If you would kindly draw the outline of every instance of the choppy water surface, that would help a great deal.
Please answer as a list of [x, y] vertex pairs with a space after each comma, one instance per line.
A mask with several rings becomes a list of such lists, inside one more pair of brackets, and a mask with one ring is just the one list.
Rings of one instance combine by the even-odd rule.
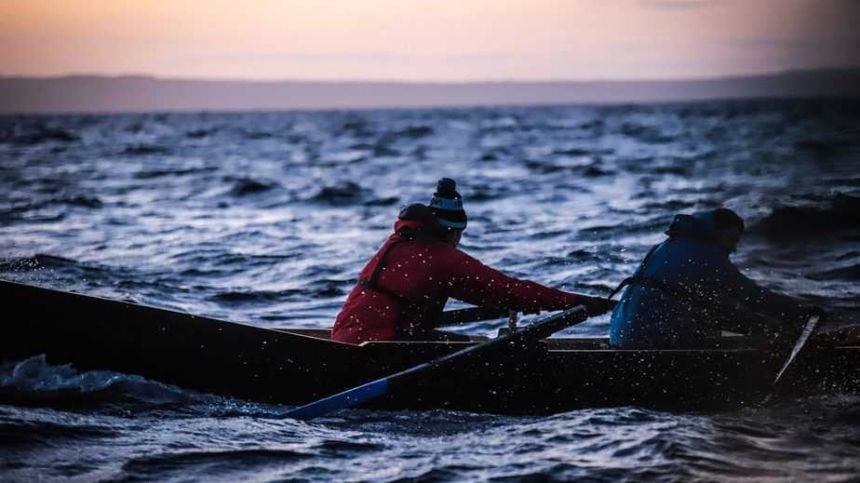
[[[765, 285], [811, 299], [845, 322], [855, 319], [860, 299], [860, 104], [850, 101], [760, 101], [640, 106], [221, 114], [169, 114], [0, 118], [0, 277], [268, 326], [329, 327], [359, 269], [388, 233], [400, 205], [428, 199], [437, 177], [457, 178], [471, 219], [462, 248], [506, 272], [581, 292], [604, 294], [629, 273], [676, 213], [727, 205], [743, 215], [752, 229], [734, 259]], [[287, 409], [198, 394], [128, 375], [47, 365], [38, 357], [0, 367], [0, 479], [224, 479], [448, 480], [721, 478], [850, 479], [860, 474], [860, 413], [857, 397], [835, 396], [720, 414], [669, 414], [634, 408], [586, 410], [542, 418], [517, 418], [444, 412], [404, 413], [350, 411], [307, 424], [279, 419]], [[605, 315], [573, 330], [577, 334], [604, 336], [608, 328]], [[500, 324], [482, 322], [464, 331], [491, 335]]]

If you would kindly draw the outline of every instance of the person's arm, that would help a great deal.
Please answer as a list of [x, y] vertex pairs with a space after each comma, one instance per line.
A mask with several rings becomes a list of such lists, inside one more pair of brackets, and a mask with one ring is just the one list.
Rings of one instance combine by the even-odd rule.
[[546, 287], [535, 282], [513, 278], [484, 264], [472, 257], [454, 248], [446, 266], [448, 290], [448, 296], [476, 305], [507, 308], [528, 313], [534, 313], [546, 310], [559, 310], [582, 304], [586, 306], [592, 314], [603, 313], [611, 308], [611, 303], [602, 298], [582, 295]]
[[[752, 324], [758, 327], [749, 327], [755, 332], [768, 332], [777, 331], [785, 327], [794, 328], [801, 318], [812, 313], [819, 313], [823, 315], [822, 311], [795, 298], [766, 289], [741, 273], [733, 264], [727, 271], [727, 283], [725, 287], [727, 294], [750, 312], [759, 314], [759, 316], [748, 314], [746, 319], [756, 321]], [[742, 313], [737, 315], [740, 320], [744, 318]]]
[[799, 300], [787, 295], [781, 294], [762, 287], [735, 268], [734, 273], [736, 288], [737, 293], [744, 304], [768, 313], [774, 315], [786, 315], [796, 312], [803, 308], [803, 303]]

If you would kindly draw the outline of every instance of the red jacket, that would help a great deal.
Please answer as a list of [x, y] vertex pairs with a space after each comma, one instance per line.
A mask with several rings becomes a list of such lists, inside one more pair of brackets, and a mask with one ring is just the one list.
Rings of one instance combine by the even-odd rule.
[[[374, 340], [391, 340], [397, 338], [398, 333], [432, 329], [448, 298], [452, 297], [474, 305], [500, 307], [526, 312], [564, 309], [583, 302], [586, 297], [542, 286], [534, 282], [515, 279], [487, 266], [453, 246], [427, 237], [408, 238], [400, 231], [407, 228], [420, 231], [423, 227], [419, 221], [399, 220], [395, 225], [395, 231], [359, 274], [359, 284], [353, 288], [335, 322], [332, 332], [332, 340], [353, 343]], [[368, 285], [383, 256], [385, 261], [373, 283]]]

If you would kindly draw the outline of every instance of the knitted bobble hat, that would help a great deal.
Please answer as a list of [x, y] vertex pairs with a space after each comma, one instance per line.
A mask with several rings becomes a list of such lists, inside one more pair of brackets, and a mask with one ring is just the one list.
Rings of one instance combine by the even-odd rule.
[[435, 216], [439, 224], [442, 228], [461, 230], [465, 229], [467, 225], [467, 215], [463, 208], [463, 201], [461, 196], [456, 190], [456, 182], [449, 178], [441, 178], [437, 184], [436, 191], [431, 199], [429, 206], [431, 211]]

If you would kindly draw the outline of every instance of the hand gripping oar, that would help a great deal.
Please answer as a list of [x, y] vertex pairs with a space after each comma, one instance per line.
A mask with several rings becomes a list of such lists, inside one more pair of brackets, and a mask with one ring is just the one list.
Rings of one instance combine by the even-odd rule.
[[[435, 325], [437, 327], [471, 323], [480, 321], [497, 319], [509, 317], [512, 312], [516, 312], [508, 308], [498, 307], [481, 306], [479, 307], [471, 307], [446, 311], [442, 313]], [[606, 300], [606, 307], [600, 311], [608, 310], [612, 310], [617, 303], [609, 299], [603, 299], [595, 297], [594, 300]]]
[[588, 319], [588, 312], [584, 306], [578, 306], [538, 321], [516, 332], [453, 353], [442, 357], [375, 380], [297, 408], [284, 415], [289, 418], [304, 420], [312, 419], [336, 410], [352, 407], [378, 398], [387, 394], [392, 383], [401, 382], [423, 373], [458, 364], [500, 349], [512, 349], [548, 337], [554, 333]]

